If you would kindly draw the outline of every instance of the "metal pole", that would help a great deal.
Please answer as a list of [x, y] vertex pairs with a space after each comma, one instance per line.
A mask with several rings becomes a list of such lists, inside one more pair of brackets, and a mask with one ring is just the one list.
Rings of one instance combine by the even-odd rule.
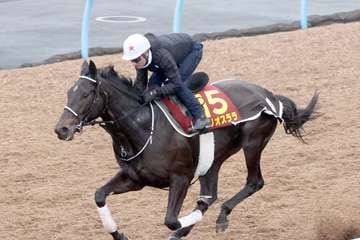
[[307, 19], [308, 9], [308, 5], [307, 0], [301, 0], [301, 28], [303, 29], [307, 29], [308, 25]]
[[89, 40], [88, 42], [89, 36], [89, 21], [91, 16], [93, 5], [93, 0], [87, 0], [86, 2], [85, 9], [83, 15], [82, 27], [81, 40], [81, 55], [84, 60], [87, 60], [89, 57]]
[[183, 9], [184, 4], [184, 0], [177, 0], [175, 11], [174, 17], [173, 28], [173, 32], [177, 33], [180, 32], [181, 26], [181, 20]]

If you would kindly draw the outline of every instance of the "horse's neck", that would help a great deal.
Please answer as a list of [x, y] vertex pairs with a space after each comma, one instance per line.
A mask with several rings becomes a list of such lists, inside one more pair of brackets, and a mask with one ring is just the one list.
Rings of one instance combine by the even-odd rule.
[[[131, 156], [135, 154], [136, 148], [129, 140], [129, 139], [116, 125], [110, 124], [108, 125], [104, 125], [103, 127], [110, 135], [112, 137], [114, 150], [117, 156], [121, 156], [123, 150], [124, 150]], [[102, 118], [106, 121], [108, 121], [112, 119], [110, 118]]]
[[[128, 99], [123, 96], [118, 98], [110, 100], [107, 113], [104, 117], [110, 120], [115, 121], [115, 125], [107, 130], [111, 135], [115, 142], [124, 142], [124, 135], [126, 140], [132, 147], [137, 148], [141, 148], [146, 141], [150, 133], [151, 129], [151, 117], [150, 110], [149, 106], [141, 106], [136, 100], [132, 99]], [[132, 113], [137, 110], [140, 110], [134, 113]]]
[[[146, 117], [147, 120], [146, 123], [139, 122], [139, 119], [141, 119], [148, 115], [149, 109], [145, 108], [136, 113], [135, 113], [121, 121], [115, 123], [112, 127], [112, 129], [107, 130], [110, 134], [112, 138], [114, 151], [117, 156], [121, 156], [124, 149], [128, 156], [133, 156], [137, 153], [143, 148], [151, 134], [151, 117]], [[116, 120], [114, 117], [113, 119], [115, 122]]]

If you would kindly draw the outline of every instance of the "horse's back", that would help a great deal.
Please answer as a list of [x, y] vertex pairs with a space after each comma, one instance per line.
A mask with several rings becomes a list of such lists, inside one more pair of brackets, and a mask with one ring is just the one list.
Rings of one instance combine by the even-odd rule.
[[248, 82], [240, 80], [225, 80], [213, 83], [217, 87], [225, 93], [232, 101], [236, 107], [239, 111], [241, 117], [237, 122], [244, 122], [256, 119], [264, 112], [273, 116], [278, 119], [281, 119], [283, 110], [282, 104], [279, 98], [270, 91], [258, 85]]
[[254, 99], [263, 99], [267, 97], [270, 98], [274, 97], [273, 93], [266, 89], [260, 86], [246, 81], [240, 80], [221, 80], [223, 81], [214, 82], [213, 84], [218, 87], [228, 95], [233, 101], [240, 98], [243, 99], [253, 98]]

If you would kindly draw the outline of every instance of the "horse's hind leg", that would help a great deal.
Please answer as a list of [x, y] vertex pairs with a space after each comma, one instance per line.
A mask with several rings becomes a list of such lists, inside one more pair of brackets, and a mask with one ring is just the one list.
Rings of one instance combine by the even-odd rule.
[[113, 193], [116, 194], [124, 193], [129, 191], [140, 190], [143, 186], [135, 182], [127, 176], [127, 174], [120, 170], [112, 179], [103, 186], [96, 191], [95, 196], [95, 200], [101, 220], [106, 231], [111, 234], [114, 240], [129, 240], [123, 233], [119, 233], [117, 226], [111, 215], [111, 213], [106, 203], [106, 197]]
[[[218, 175], [219, 170], [221, 165], [223, 161], [215, 161], [214, 165], [211, 167], [206, 175], [202, 177], [199, 177], [200, 185], [200, 196], [197, 202], [197, 205], [194, 211], [199, 210], [203, 213], [201, 214], [204, 215], [210, 205], [216, 201], [217, 197]], [[180, 239], [183, 237], [187, 236], [195, 225], [195, 224], [179, 229], [171, 236], [172, 237], [168, 240], [173, 240]]]
[[246, 184], [242, 190], [222, 205], [220, 213], [216, 222], [216, 232], [222, 232], [226, 230], [228, 226], [228, 221], [227, 217], [235, 207], [238, 204], [248, 197], [262, 188], [264, 184], [264, 181], [261, 172], [260, 163], [261, 155], [262, 151], [270, 139], [276, 127], [276, 120], [267, 118], [266, 117], [267, 121], [261, 122], [260, 119], [264, 120], [264, 118], [261, 118], [256, 121], [252, 122], [244, 128], [243, 148], [248, 172], [247, 180]]

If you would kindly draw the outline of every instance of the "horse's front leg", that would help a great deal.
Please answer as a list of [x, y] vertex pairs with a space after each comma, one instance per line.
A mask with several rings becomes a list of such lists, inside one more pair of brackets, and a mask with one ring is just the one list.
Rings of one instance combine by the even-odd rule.
[[[201, 211], [202, 215], [204, 215], [208, 208], [215, 202], [217, 198], [218, 176], [219, 170], [223, 161], [217, 160], [211, 168], [206, 175], [199, 178], [200, 182], [200, 196], [197, 202], [197, 205], [193, 212], [196, 212], [197, 210]], [[192, 224], [192, 225], [179, 229], [173, 234], [169, 240], [178, 240], [188, 235], [192, 229], [196, 225]], [[198, 220], [201, 220], [200, 216]]]
[[125, 171], [120, 170], [112, 179], [103, 186], [96, 191], [95, 196], [95, 200], [101, 220], [106, 231], [112, 235], [114, 240], [129, 240], [123, 233], [119, 233], [118, 228], [116, 224], [106, 203], [106, 198], [111, 194], [119, 194], [131, 191], [139, 190], [143, 188], [143, 185], [140, 184], [129, 178]]
[[184, 200], [185, 199], [190, 182], [188, 178], [189, 177], [176, 175], [170, 177], [170, 187], [169, 191], [167, 211], [165, 219], [165, 224], [169, 229], [174, 230], [181, 228], [184, 224], [178, 217], [180, 211]]

